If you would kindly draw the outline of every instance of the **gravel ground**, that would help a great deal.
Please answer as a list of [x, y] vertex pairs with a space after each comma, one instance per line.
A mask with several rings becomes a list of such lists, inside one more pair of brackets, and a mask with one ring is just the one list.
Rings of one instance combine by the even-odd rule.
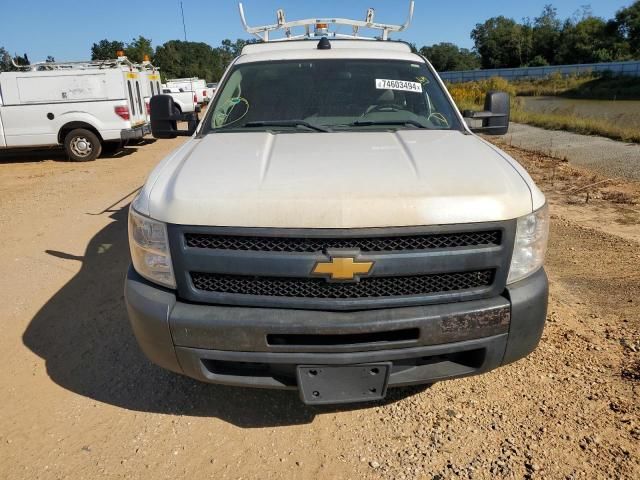
[[527, 125], [517, 124], [511, 124], [510, 133], [503, 138], [506, 143], [529, 150], [547, 153], [555, 157], [568, 160], [573, 165], [582, 166], [612, 177], [622, 177], [634, 180], [640, 180], [640, 144], [628, 144], [601, 137], [588, 136], [562, 131], [551, 131]]
[[552, 208], [552, 237], [547, 267], [552, 287], [547, 329], [539, 349], [527, 359], [483, 376], [436, 384], [429, 388], [393, 391], [384, 404], [326, 409], [304, 407], [294, 393], [246, 390], [207, 385], [163, 371], [148, 363], [137, 347], [128, 324], [122, 298], [122, 281], [128, 262], [126, 212], [130, 192], [138, 188], [156, 161], [184, 140], [154, 142], [90, 164], [71, 164], [58, 161], [63, 156], [53, 151], [0, 159], [0, 252], [6, 265], [1, 279], [0, 394], [0, 479], [196, 478], [228, 479], [270, 478], [419, 479], [487, 478], [640, 479], [640, 334], [640, 248], [638, 226], [640, 187], [628, 181], [575, 192], [573, 188], [593, 183], [593, 174], [539, 155], [508, 148], [529, 169], [547, 194]]

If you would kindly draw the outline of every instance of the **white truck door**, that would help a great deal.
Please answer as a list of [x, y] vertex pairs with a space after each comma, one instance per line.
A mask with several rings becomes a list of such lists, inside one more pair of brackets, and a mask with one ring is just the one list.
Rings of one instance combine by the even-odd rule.
[[148, 76], [148, 79], [149, 87], [151, 91], [151, 96], [157, 95], [163, 93], [161, 92], [160, 83], [160, 74], [156, 72], [150, 72]]
[[146, 108], [144, 104], [140, 83], [140, 74], [132, 72], [127, 72], [125, 75], [125, 83], [126, 93], [129, 105], [130, 115], [130, 121], [133, 128], [146, 122]]
[[161, 94], [162, 92], [160, 88], [160, 74], [154, 71], [144, 71], [140, 73], [140, 79], [141, 89], [143, 96], [143, 101], [145, 105], [146, 120], [150, 122], [149, 110], [150, 110], [149, 106], [151, 97]]
[[134, 91], [135, 95], [135, 99], [137, 102], [137, 110], [136, 125], [143, 124], [147, 122], [147, 117], [146, 106], [144, 100], [144, 96], [141, 83], [141, 78], [139, 74], [133, 82]]
[[154, 85], [150, 79], [152, 72], [146, 71], [141, 71], [139, 79], [142, 98], [144, 107], [145, 116], [146, 122], [150, 121], [149, 111], [150, 98], [156, 94]]

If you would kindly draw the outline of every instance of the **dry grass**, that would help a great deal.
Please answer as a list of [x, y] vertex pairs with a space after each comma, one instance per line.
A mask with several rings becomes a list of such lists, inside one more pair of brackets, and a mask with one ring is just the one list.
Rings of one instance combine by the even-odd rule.
[[486, 94], [490, 91], [503, 91], [509, 93], [514, 98], [517, 94], [514, 86], [507, 81], [499, 77], [490, 78], [492, 79], [473, 82], [460, 83], [452, 84], [448, 84], [447, 87], [454, 100], [461, 110], [467, 108], [471, 109], [483, 106]]
[[569, 98], [584, 99], [613, 100], [640, 100], [640, 83], [636, 77], [628, 77], [622, 76], [585, 74], [564, 76], [556, 73], [542, 79], [520, 80], [512, 83], [518, 96], [560, 96]]
[[636, 199], [632, 193], [624, 191], [618, 190], [609, 190], [607, 191], [602, 191], [601, 194], [603, 200], [606, 200], [616, 204], [625, 205], [636, 205]]
[[[537, 113], [525, 111], [517, 96], [517, 85], [498, 77], [489, 80], [454, 84], [449, 84], [448, 88], [460, 110], [471, 109], [482, 109], [484, 105], [484, 99], [487, 92], [494, 90], [509, 92], [512, 97], [511, 107], [512, 113], [511, 121], [535, 126], [546, 129], [568, 131], [586, 135], [595, 135], [626, 142], [640, 143], [640, 131], [636, 128], [614, 125], [608, 120], [592, 118], [586, 118], [573, 115], [550, 113]], [[556, 80], [570, 86], [579, 81], [569, 79]]]
[[538, 79], [519, 80], [513, 83], [518, 96], [562, 96], [571, 91], [578, 91], [585, 85], [600, 78], [590, 74], [574, 75], [564, 76], [557, 72], [544, 78]]
[[640, 131], [636, 128], [632, 128], [624, 127], [612, 124], [609, 120], [592, 118], [576, 117], [578, 116], [550, 113], [540, 113], [528, 112], [518, 107], [512, 109], [512, 114], [511, 118], [514, 122], [526, 124], [550, 130], [558, 130], [574, 132], [579, 134], [603, 136], [611, 139], [626, 142], [640, 143]]

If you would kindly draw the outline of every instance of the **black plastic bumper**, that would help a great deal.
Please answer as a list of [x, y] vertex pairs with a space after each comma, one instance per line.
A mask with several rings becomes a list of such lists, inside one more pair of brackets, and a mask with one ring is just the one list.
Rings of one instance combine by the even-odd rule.
[[147, 122], [143, 125], [139, 126], [129, 129], [123, 129], [121, 132], [121, 140], [124, 141], [131, 140], [140, 139], [147, 135], [151, 133], [150, 125]]
[[348, 365], [387, 362], [392, 364], [389, 386], [421, 384], [483, 373], [527, 356], [539, 343], [545, 323], [548, 298], [548, 280], [543, 270], [525, 280], [508, 287], [503, 296], [475, 301], [418, 307], [352, 312], [331, 312], [235, 307], [178, 303], [174, 292], [152, 285], [130, 268], [126, 281], [125, 293], [129, 317], [140, 346], [150, 360], [162, 367], [206, 382], [266, 388], [296, 389], [296, 370], [298, 365]]

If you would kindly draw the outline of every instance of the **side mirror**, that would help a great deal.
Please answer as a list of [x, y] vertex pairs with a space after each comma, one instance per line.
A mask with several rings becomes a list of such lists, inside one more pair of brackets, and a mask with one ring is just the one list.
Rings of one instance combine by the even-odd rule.
[[[175, 105], [173, 98], [169, 95], [157, 95], [150, 98], [150, 104], [151, 128], [153, 137], [159, 139], [168, 139], [175, 138], [179, 136], [191, 136], [196, 131], [198, 120], [197, 114], [182, 114]], [[188, 130], [179, 130], [177, 124], [180, 120], [188, 122]]]
[[469, 110], [463, 111], [463, 117], [469, 119], [482, 121], [482, 127], [470, 126], [471, 130], [475, 133], [482, 133], [488, 135], [504, 135], [508, 133], [510, 118], [510, 94], [503, 92], [489, 92], [486, 96], [485, 100], [484, 111], [480, 112]]

